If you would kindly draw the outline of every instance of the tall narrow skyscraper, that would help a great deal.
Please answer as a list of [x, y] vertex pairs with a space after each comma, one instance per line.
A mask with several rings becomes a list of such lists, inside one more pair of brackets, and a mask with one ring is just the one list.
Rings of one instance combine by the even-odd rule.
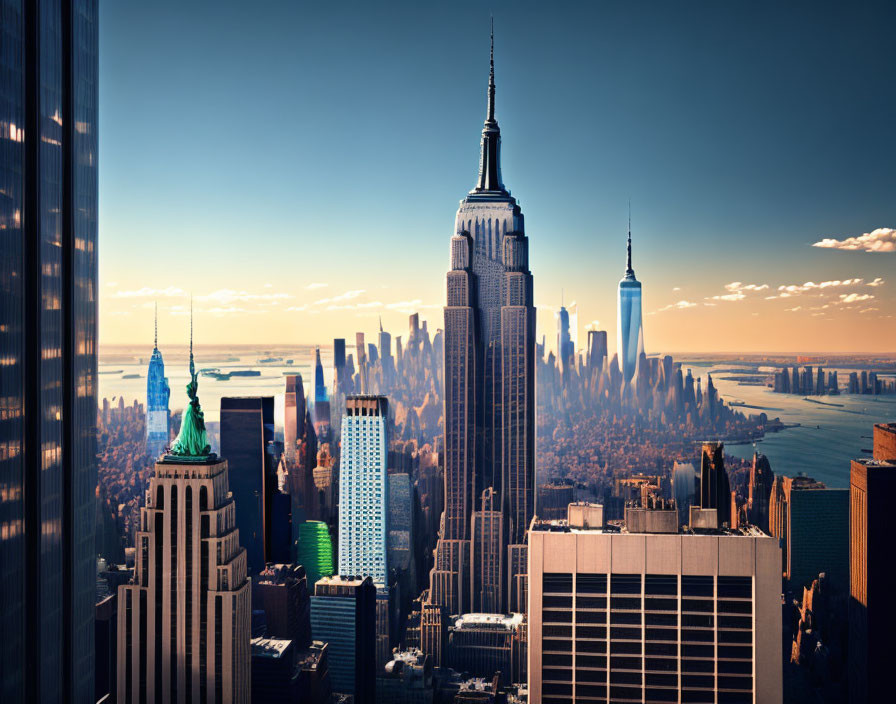
[[618, 286], [617, 340], [619, 365], [625, 382], [630, 382], [635, 374], [639, 358], [644, 349], [642, 318], [641, 283], [636, 279], [632, 264], [631, 233], [630, 216], [629, 218], [627, 249], [627, 263], [625, 273]]
[[169, 403], [170, 391], [168, 380], [165, 376], [164, 363], [161, 352], [158, 348], [158, 323], [156, 306], [154, 333], [154, 346], [149, 365], [147, 376], [146, 427], [146, 446], [147, 454], [157, 457], [168, 447], [170, 427], [170, 418]]
[[222, 397], [220, 408], [220, 444], [222, 455], [228, 458], [232, 491], [236, 505], [236, 525], [240, 532], [241, 544], [246, 548], [249, 573], [255, 575], [265, 568], [265, 563], [273, 558], [272, 523], [274, 495], [277, 491], [276, 461], [269, 450], [274, 437], [274, 397]]
[[387, 398], [382, 396], [351, 396], [346, 399], [346, 408], [341, 430], [342, 444], [339, 480], [339, 531], [338, 574], [346, 575], [370, 576], [377, 587], [387, 587], [388, 567], [387, 561], [388, 507], [387, 464], [388, 450], [387, 427]]
[[[500, 131], [495, 116], [495, 88], [492, 38], [487, 114], [482, 134], [479, 176], [476, 187], [461, 201], [451, 242], [445, 314], [445, 509], [431, 582], [430, 601], [454, 614], [474, 609], [483, 591], [480, 571], [471, 563], [472, 513], [486, 489], [494, 489], [494, 500], [488, 504], [502, 516], [502, 544], [495, 547], [493, 531], [478, 531], [483, 543], [476, 548], [476, 564], [503, 565], [494, 602], [502, 612], [512, 606], [520, 577], [525, 574], [525, 534], [534, 512], [535, 400], [534, 396], [535, 318], [532, 276], [528, 268], [528, 246], [521, 209], [502, 182], [500, 166]], [[484, 554], [499, 549], [503, 555]]]
[[6, 0], [0, 3], [0, 360], [0, 634], [0, 702], [94, 703], [95, 526], [97, 379], [97, 2], [93, 0], [60, 0], [54, 3]]

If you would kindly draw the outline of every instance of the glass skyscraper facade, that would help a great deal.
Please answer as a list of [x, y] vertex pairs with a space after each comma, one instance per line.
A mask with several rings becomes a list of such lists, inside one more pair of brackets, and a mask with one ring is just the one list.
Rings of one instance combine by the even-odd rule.
[[222, 457], [229, 462], [230, 486], [235, 502], [236, 526], [239, 530], [241, 545], [246, 549], [249, 574], [254, 576], [263, 570], [272, 553], [273, 513], [274, 495], [277, 491], [276, 461], [272, 453], [274, 436], [274, 397], [222, 397], [220, 408], [220, 444]]
[[636, 278], [632, 266], [631, 243], [631, 232], [629, 227], [627, 250], [627, 267], [623, 278], [618, 285], [617, 337], [618, 353], [618, 363], [625, 382], [630, 382], [635, 374], [640, 356], [644, 351], [642, 312], [641, 284]]
[[97, 99], [97, 2], [86, 0], [0, 0], [0, 292], [0, 585], [0, 702], [93, 702], [95, 573], [94, 542], [96, 469]]
[[339, 485], [339, 529], [338, 574], [369, 576], [378, 587], [387, 587], [388, 568], [387, 551], [388, 520], [387, 515], [388, 498], [387, 475], [388, 442], [387, 437], [387, 399], [382, 396], [351, 396], [346, 399], [346, 409], [342, 421], [341, 435], [342, 439]]
[[164, 362], [157, 343], [157, 326], [154, 344], [147, 375], [146, 432], [146, 451], [152, 456], [158, 456], [167, 448], [169, 440], [170, 420], [169, 404], [170, 390], [168, 380], [165, 376]]

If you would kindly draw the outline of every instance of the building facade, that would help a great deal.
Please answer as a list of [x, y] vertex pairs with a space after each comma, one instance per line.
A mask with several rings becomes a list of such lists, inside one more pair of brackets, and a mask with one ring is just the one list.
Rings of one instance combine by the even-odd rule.
[[98, 10], [96, 0], [61, 0], [51, 3], [4, 0], [0, 3], [0, 260], [0, 391], [0, 632], [0, 702], [94, 702], [95, 524], [97, 383], [97, 171]]
[[679, 534], [642, 534], [536, 526], [529, 534], [529, 701], [545, 704], [580, 704], [611, 701], [761, 702], [771, 704], [782, 702], [780, 551], [775, 540], [759, 533]]
[[156, 465], [146, 496], [146, 506], [141, 509], [140, 529], [137, 533], [134, 583], [119, 587], [117, 702], [134, 704], [191, 701], [204, 703], [248, 704], [250, 697], [250, 631], [251, 609], [246, 550], [241, 547], [234, 500], [230, 493], [227, 462], [212, 455], [187, 461], [164, 455]]
[[314, 639], [328, 644], [328, 667], [333, 690], [338, 693], [352, 695], [356, 704], [371, 704], [375, 699], [376, 602], [376, 589], [370, 577], [324, 577], [316, 583], [314, 594], [311, 598], [311, 624]]
[[878, 700], [881, 685], [889, 680], [891, 673], [890, 643], [896, 624], [896, 614], [890, 606], [892, 586], [896, 581], [896, 563], [892, 558], [892, 522], [889, 515], [896, 486], [896, 428], [893, 423], [876, 425], [874, 429], [874, 455], [872, 459], [855, 460], [851, 463], [849, 529], [850, 592], [848, 610], [849, 702], [860, 704]]
[[769, 533], [779, 539], [782, 549], [782, 574], [798, 594], [824, 571], [831, 584], [844, 591], [848, 580], [849, 548], [849, 489], [829, 489], [822, 483], [807, 477], [788, 477], [780, 475], [774, 478], [769, 503]]
[[342, 444], [339, 479], [339, 523], [338, 574], [369, 576], [378, 587], [386, 587], [388, 575], [388, 480], [387, 471], [388, 439], [387, 434], [388, 404], [384, 396], [351, 396], [346, 399], [346, 408], [341, 430]]
[[246, 548], [249, 573], [254, 576], [263, 570], [267, 561], [273, 561], [272, 542], [274, 495], [277, 491], [276, 462], [270, 450], [274, 437], [274, 397], [222, 397], [220, 407], [220, 444], [222, 456], [228, 459], [230, 470], [230, 484], [236, 504], [236, 518], [242, 546]]
[[156, 314], [154, 343], [147, 374], [146, 427], [146, 449], [149, 456], [157, 457], [167, 448], [170, 438], [170, 416], [169, 405], [170, 389], [168, 380], [165, 376], [164, 362], [158, 346], [157, 325], [157, 312]]
[[472, 515], [485, 490], [493, 489], [503, 525], [502, 545], [494, 545], [492, 531], [480, 531], [483, 542], [475, 547], [476, 555], [498, 548], [502, 554], [476, 559], [476, 564], [500, 564], [498, 611], [507, 610], [522, 576], [513, 572], [525, 550], [526, 532], [534, 512], [535, 438], [535, 314], [532, 276], [528, 267], [528, 246], [521, 209], [502, 182], [500, 164], [500, 131], [495, 116], [494, 62], [492, 54], [486, 119], [482, 134], [479, 177], [476, 187], [460, 202], [450, 249], [451, 270], [447, 273], [447, 304], [444, 310], [445, 388], [445, 507], [430, 588], [431, 602], [454, 614], [471, 610], [482, 587], [482, 573], [471, 561], [473, 533]]

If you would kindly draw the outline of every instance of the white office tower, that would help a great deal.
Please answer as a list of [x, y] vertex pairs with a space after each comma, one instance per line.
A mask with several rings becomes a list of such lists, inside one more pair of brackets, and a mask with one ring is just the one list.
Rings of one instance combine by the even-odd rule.
[[[624, 527], [600, 527], [601, 522], [571, 521], [536, 524], [529, 537], [529, 701], [545, 704], [585, 704], [589, 702], [693, 702], [774, 704], [782, 702], [781, 619], [781, 553], [777, 540], [756, 530], [677, 533], [676, 508], [664, 505], [635, 510], [627, 522], [667, 533], [631, 533]], [[644, 520], [644, 513], [671, 514], [670, 520]]]
[[378, 588], [386, 586], [388, 577], [387, 542], [387, 509], [388, 505], [387, 464], [388, 443], [387, 436], [387, 400], [385, 396], [348, 396], [341, 427], [342, 439], [339, 478], [339, 521], [338, 574], [343, 575], [370, 577]]

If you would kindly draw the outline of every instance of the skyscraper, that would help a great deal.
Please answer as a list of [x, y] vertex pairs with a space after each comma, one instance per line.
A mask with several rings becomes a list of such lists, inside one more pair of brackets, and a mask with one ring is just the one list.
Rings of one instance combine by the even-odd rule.
[[806, 476], [790, 477], [780, 475], [774, 478], [769, 503], [769, 533], [780, 540], [782, 548], [782, 573], [797, 594], [823, 571], [838, 589], [845, 591], [848, 575], [848, 549], [849, 493], [848, 489], [829, 489], [822, 483]]
[[558, 326], [557, 351], [560, 369], [565, 371], [569, 365], [574, 354], [574, 346], [570, 334], [570, 318], [567, 310], [562, 304], [557, 316]]
[[191, 401], [184, 413], [180, 433], [170, 452], [158, 460], [146, 494], [146, 506], [141, 509], [140, 526], [136, 534], [136, 568], [133, 583], [119, 587], [117, 702], [135, 704], [191, 701], [248, 704], [250, 693], [250, 629], [251, 609], [246, 550], [241, 547], [233, 496], [229, 493], [228, 462], [209, 452], [191, 348], [190, 361], [191, 381], [187, 388]]
[[634, 376], [640, 356], [644, 351], [644, 345], [642, 320], [641, 283], [636, 279], [632, 265], [630, 217], [629, 220], [627, 251], [627, 264], [625, 273], [618, 286], [617, 340], [618, 350], [618, 359], [624, 382], [630, 382]]
[[147, 455], [158, 456], [168, 447], [170, 428], [170, 420], [169, 403], [170, 391], [168, 380], [165, 376], [163, 357], [158, 347], [157, 307], [156, 306], [155, 322], [154, 346], [149, 365], [147, 376], [146, 427], [146, 445]]
[[[535, 314], [532, 276], [528, 268], [528, 246], [521, 209], [502, 182], [500, 166], [500, 131], [495, 116], [495, 89], [492, 39], [487, 114], [482, 134], [479, 176], [476, 187], [461, 201], [451, 242], [451, 269], [447, 275], [447, 304], [445, 310], [445, 508], [431, 583], [431, 601], [454, 615], [473, 608], [474, 595], [481, 593], [482, 575], [471, 563], [472, 512], [486, 489], [493, 488], [504, 527], [500, 554], [477, 559], [476, 564], [503, 565], [497, 604], [502, 611], [514, 604], [525, 567], [526, 530], [534, 513], [535, 435]], [[476, 547], [477, 556], [493, 548], [492, 531], [480, 531], [484, 542]]]
[[220, 445], [222, 454], [229, 461], [231, 486], [236, 506], [236, 524], [239, 529], [241, 544], [246, 548], [249, 573], [254, 576], [264, 569], [266, 561], [272, 558], [272, 530], [273, 498], [277, 488], [276, 464], [268, 446], [274, 440], [274, 397], [222, 397], [220, 408]]
[[770, 499], [775, 477], [768, 460], [765, 455], [754, 452], [750, 473], [750, 478], [748, 500], [748, 513], [750, 522], [765, 532], [769, 531], [769, 513]]
[[387, 551], [388, 520], [387, 513], [388, 500], [387, 471], [388, 442], [387, 435], [387, 399], [382, 396], [351, 396], [346, 399], [346, 409], [342, 421], [342, 445], [339, 480], [339, 529], [338, 574], [369, 576], [378, 587], [387, 587], [388, 568]]
[[305, 398], [302, 375], [286, 375], [286, 385], [284, 403], [284, 452], [288, 460], [294, 460], [297, 442], [304, 436], [305, 411]]
[[725, 524], [730, 524], [731, 518], [731, 497], [730, 484], [724, 464], [723, 444], [719, 442], [708, 442], [703, 444], [702, 451], [701, 467], [698, 502], [700, 507], [704, 509], [715, 509], [717, 513], [717, 524], [720, 528]]
[[93, 0], [62, 0], [53, 4], [7, 0], [0, 4], [0, 264], [0, 393], [3, 408], [0, 418], [0, 624], [0, 701], [16, 703], [27, 701], [93, 703], [95, 576], [94, 536], [96, 475], [97, 359], [97, 3]]
[[891, 670], [890, 644], [896, 623], [896, 614], [892, 607], [892, 588], [896, 580], [896, 563], [892, 556], [892, 519], [889, 513], [896, 493], [896, 423], [874, 425], [874, 454], [872, 459], [853, 460], [851, 465], [849, 530], [850, 594], [848, 610], [849, 662], [849, 702], [859, 704], [878, 700], [880, 684], [889, 681]]
[[315, 354], [315, 390], [314, 388], [315, 399], [313, 415], [314, 421], [314, 427], [318, 437], [323, 441], [327, 439], [329, 435], [330, 423], [330, 406], [328, 390], [324, 382], [324, 377], [323, 368], [320, 355], [320, 349], [317, 348]]
[[354, 702], [361, 704], [371, 704], [375, 699], [376, 590], [370, 577], [325, 577], [316, 582], [314, 594], [311, 598], [311, 626], [314, 639], [328, 643], [329, 655], [328, 664], [333, 690], [339, 693], [354, 695]]

